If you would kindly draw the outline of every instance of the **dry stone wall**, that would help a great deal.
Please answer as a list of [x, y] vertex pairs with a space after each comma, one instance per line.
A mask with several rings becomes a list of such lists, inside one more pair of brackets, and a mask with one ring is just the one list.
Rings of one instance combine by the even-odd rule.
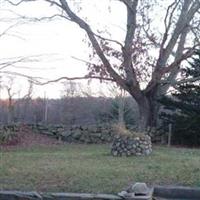
[[103, 125], [98, 125], [78, 126], [69, 127], [61, 126], [46, 126], [39, 124], [35, 125], [31, 125], [31, 128], [35, 131], [33, 132], [38, 132], [41, 134], [50, 135], [48, 136], [54, 137], [63, 141], [71, 143], [81, 143], [94, 144], [107, 143], [111, 143], [114, 137], [114, 133], [111, 127], [111, 126], [105, 124]]
[[[68, 127], [61, 125], [55, 125], [33, 124], [28, 124], [29, 128], [31, 128], [34, 132], [50, 136], [63, 141], [70, 143], [98, 144], [111, 143], [111, 155], [115, 156], [148, 155], [152, 152], [152, 148], [151, 139], [148, 135], [143, 134], [139, 134], [135, 135], [132, 131], [129, 135], [125, 135], [121, 134], [122, 130], [118, 130], [113, 129], [111, 125], [108, 124], [94, 125], [76, 126]], [[9, 142], [10, 138], [14, 141], [16, 140], [13, 133], [18, 132], [21, 126], [14, 125], [10, 126], [4, 126], [0, 127], [0, 144], [3, 142]]]
[[117, 134], [116, 136], [116, 132], [111, 125], [105, 124], [101, 125], [85, 126], [75, 126], [71, 127], [57, 126], [45, 126], [40, 124], [32, 126], [33, 131], [38, 131], [39, 133], [48, 135], [69, 143], [75, 143], [96, 144], [111, 143], [111, 154], [114, 156], [125, 156], [138, 155], [136, 156], [143, 155], [149, 155], [152, 151], [152, 147], [151, 140], [150, 136], [143, 134], [139, 134], [136, 136], [131, 134], [127, 136], [128, 135], [123, 135]]

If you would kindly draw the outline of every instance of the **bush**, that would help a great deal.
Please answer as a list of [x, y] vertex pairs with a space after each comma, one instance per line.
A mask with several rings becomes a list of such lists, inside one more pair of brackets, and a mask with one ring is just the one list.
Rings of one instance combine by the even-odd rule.
[[14, 132], [13, 132], [10, 130], [5, 130], [1, 132], [0, 135], [0, 144], [9, 144], [7, 145], [16, 144], [18, 142], [19, 138], [18, 139], [18, 134]]

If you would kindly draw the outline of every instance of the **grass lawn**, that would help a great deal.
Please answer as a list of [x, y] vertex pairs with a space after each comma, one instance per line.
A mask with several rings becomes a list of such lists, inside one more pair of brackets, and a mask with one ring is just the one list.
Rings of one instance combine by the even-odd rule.
[[110, 156], [109, 151], [110, 150], [108, 145], [76, 145], [68, 144], [64, 146], [51, 147], [38, 147], [26, 149], [16, 149], [16, 150], [0, 152], [0, 190], [29, 190], [63, 192], [93, 192], [116, 193], [120, 191], [131, 183], [138, 181], [148, 183], [152, 185], [156, 184], [167, 185], [177, 185], [200, 186], [200, 150], [191, 149], [173, 148], [169, 149], [164, 147], [155, 147], [152, 155], [148, 157], [114, 157]]

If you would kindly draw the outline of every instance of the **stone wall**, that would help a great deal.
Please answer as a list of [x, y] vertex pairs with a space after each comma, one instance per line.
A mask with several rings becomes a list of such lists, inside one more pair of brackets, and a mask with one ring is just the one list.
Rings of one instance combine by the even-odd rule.
[[68, 127], [60, 125], [48, 126], [38, 124], [36, 125], [29, 125], [35, 133], [36, 132], [57, 138], [57, 139], [71, 143], [81, 143], [94, 144], [107, 143], [111, 143], [113, 139], [114, 135], [114, 133], [110, 125], [105, 124], [101, 125], [94, 125], [80, 126], [76, 126]]
[[152, 152], [152, 148], [151, 139], [149, 136], [142, 133], [135, 136], [134, 132], [128, 131], [130, 135], [120, 135], [123, 130], [113, 129], [111, 125], [105, 124], [101, 125], [79, 126], [68, 127], [60, 126], [46, 126], [39, 124], [32, 126], [32, 129], [37, 132], [50, 136], [69, 143], [76, 143], [95, 144], [112, 143], [111, 148], [111, 154], [114, 156], [124, 156], [122, 155], [128, 156], [135, 155], [139, 156], [140, 155], [148, 155]]
[[106, 124], [100, 125], [75, 126], [71, 127], [59, 126], [47, 126], [39, 124], [31, 126], [34, 131], [59, 139], [66, 142], [73, 143], [99, 144], [106, 143], [112, 143], [111, 148], [111, 154], [114, 156], [121, 156], [126, 155], [124, 156], [139, 155], [148, 155], [152, 152], [152, 148], [151, 139], [148, 135], [140, 134], [136, 136], [134, 134], [124, 135], [116, 134], [117, 131], [113, 129], [111, 125]]
[[126, 155], [124, 156], [138, 155], [136, 156], [144, 155], [148, 155], [152, 152], [152, 148], [151, 139], [148, 135], [136, 136], [127, 136], [119, 135], [115, 137], [111, 147], [111, 154], [114, 156], [121, 156]]

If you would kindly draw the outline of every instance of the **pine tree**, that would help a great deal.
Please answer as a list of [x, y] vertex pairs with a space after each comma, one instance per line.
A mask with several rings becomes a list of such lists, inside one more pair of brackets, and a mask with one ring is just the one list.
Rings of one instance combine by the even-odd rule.
[[[163, 119], [163, 124], [165, 125], [171, 123], [173, 124], [173, 130], [172, 143], [175, 144], [187, 145], [192, 146], [196, 146], [200, 145], [200, 81], [198, 80], [193, 82], [188, 82], [181, 84], [176, 87], [176, 91], [174, 91], [170, 97], [166, 97], [162, 98], [161, 102], [166, 110], [166, 112], [161, 113], [161, 119]], [[190, 64], [190, 66], [184, 70], [184, 74], [187, 78], [198, 79], [200, 76], [200, 51], [198, 51]]]

